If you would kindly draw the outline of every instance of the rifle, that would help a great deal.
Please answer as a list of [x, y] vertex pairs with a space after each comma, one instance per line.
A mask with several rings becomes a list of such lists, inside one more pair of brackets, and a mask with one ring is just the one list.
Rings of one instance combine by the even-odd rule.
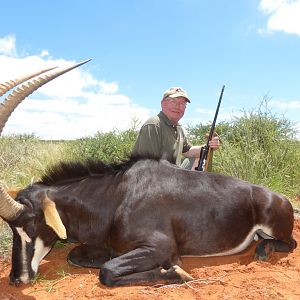
[[200, 157], [199, 162], [197, 167], [195, 167], [195, 170], [200, 171], [208, 170], [207, 169], [208, 163], [210, 158], [211, 150], [209, 144], [214, 134], [216, 122], [219, 110], [225, 87], [225, 85], [223, 85], [220, 95], [217, 107], [212, 125], [210, 131], [209, 136], [207, 140], [207, 142], [205, 146], [201, 147], [200, 153]]

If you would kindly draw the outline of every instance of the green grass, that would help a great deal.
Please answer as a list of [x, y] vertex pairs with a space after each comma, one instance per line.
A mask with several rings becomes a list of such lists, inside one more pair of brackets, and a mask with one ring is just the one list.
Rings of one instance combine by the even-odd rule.
[[12, 232], [7, 223], [3, 221], [0, 218], [0, 256], [3, 258], [7, 258], [10, 256], [11, 252], [12, 234]]
[[65, 145], [62, 143], [47, 142], [41, 141], [33, 136], [23, 135], [13, 135], [15, 136], [1, 137], [0, 142], [0, 169], [1, 167], [0, 181], [10, 189], [16, 189], [21, 188], [37, 180], [49, 166], [64, 158]]
[[[282, 116], [273, 115], [267, 105], [267, 101], [263, 101], [257, 110], [243, 113], [242, 117], [233, 119], [229, 122], [218, 123], [216, 130], [222, 142], [221, 149], [214, 152], [213, 165], [213, 171], [220, 173], [234, 176], [250, 182], [266, 186], [288, 197], [296, 207], [295, 195], [300, 195], [300, 141], [295, 139], [295, 134], [292, 124]], [[73, 141], [42, 141], [31, 135], [15, 135], [0, 138], [0, 180], [7, 189], [20, 189], [37, 180], [45, 171], [48, 167], [62, 160], [81, 160], [87, 158], [95, 158], [110, 162], [125, 159], [130, 153], [136, 139], [138, 131], [136, 121], [131, 128], [122, 132], [115, 130], [108, 133], [98, 133], [92, 137], [83, 138]], [[199, 124], [188, 128], [187, 133], [192, 143], [196, 145], [205, 143], [205, 133], [209, 132], [210, 125]], [[0, 255], [6, 255], [9, 251], [11, 240], [11, 232], [7, 225], [1, 221], [0, 226]]]
[[[258, 109], [248, 112], [244, 111], [242, 116], [238, 118], [233, 118], [231, 122], [217, 124], [216, 130], [222, 142], [221, 149], [214, 152], [213, 167], [213, 171], [237, 177], [250, 182], [266, 186], [285, 195], [293, 201], [295, 195], [300, 194], [300, 141], [295, 139], [295, 132], [293, 129], [293, 124], [282, 116], [275, 115], [268, 107], [268, 101], [264, 99]], [[189, 128], [188, 133], [194, 144], [205, 143], [204, 138], [205, 132], [209, 131], [209, 126], [200, 125]], [[202, 140], [198, 138], [202, 136]]]
[[72, 275], [68, 273], [62, 268], [59, 270], [58, 270], [56, 274], [57, 274], [58, 278], [54, 279], [48, 279], [44, 276], [42, 276], [38, 273], [35, 277], [31, 282], [32, 285], [38, 284], [42, 284], [43, 286], [42, 288], [34, 290], [28, 294], [33, 294], [41, 291], [45, 291], [49, 293], [56, 291], [56, 285], [67, 278], [71, 276]]

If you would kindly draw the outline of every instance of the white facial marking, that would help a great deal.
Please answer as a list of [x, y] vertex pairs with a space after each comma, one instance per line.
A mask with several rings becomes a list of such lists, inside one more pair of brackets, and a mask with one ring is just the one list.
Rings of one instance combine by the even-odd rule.
[[28, 243], [30, 243], [32, 240], [31, 239], [23, 229], [24, 228], [18, 227], [16, 227], [16, 229], [19, 234], [21, 238], [22, 242], [24, 241]]
[[26, 246], [26, 242], [29, 243], [32, 241], [25, 231], [21, 228], [20, 227], [16, 227], [16, 231], [17, 231], [21, 239], [21, 250], [22, 268], [22, 275], [20, 276], [20, 280], [25, 284], [29, 282], [29, 272], [27, 266]]
[[51, 247], [45, 247], [43, 240], [38, 237], [37, 238], [35, 242], [35, 247], [34, 255], [32, 259], [31, 264], [32, 270], [36, 273], [38, 269], [38, 267], [41, 261], [51, 249]]
[[[29, 283], [30, 279], [29, 278], [29, 271], [27, 265], [28, 262], [26, 254], [26, 243], [30, 243], [33, 241], [32, 240], [26, 233], [22, 228], [18, 227], [16, 229], [21, 239], [21, 249], [22, 269], [22, 273], [20, 277], [20, 279], [24, 284]], [[38, 267], [40, 262], [51, 249], [51, 247], [45, 247], [43, 242], [41, 238], [37, 237], [34, 244], [34, 254], [31, 261], [31, 267], [33, 272], [37, 274]]]

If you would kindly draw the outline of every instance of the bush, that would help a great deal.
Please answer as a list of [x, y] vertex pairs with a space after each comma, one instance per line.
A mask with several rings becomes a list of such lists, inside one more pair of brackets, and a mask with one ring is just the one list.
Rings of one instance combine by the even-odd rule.
[[[233, 119], [229, 122], [218, 123], [216, 130], [222, 142], [221, 150], [214, 152], [213, 171], [230, 175], [255, 183], [264, 185], [291, 197], [300, 193], [300, 141], [296, 141], [293, 126], [287, 119], [273, 114], [268, 108], [267, 101], [263, 101], [258, 109], [248, 112], [244, 111], [242, 117]], [[131, 152], [138, 133], [136, 129], [137, 125], [135, 121], [131, 128], [125, 131], [114, 130], [107, 133], [98, 133], [92, 137], [83, 138], [73, 141], [42, 141], [31, 135], [17, 135], [0, 138], [0, 180], [10, 188], [21, 188], [38, 179], [48, 167], [62, 160], [80, 160], [88, 158], [94, 158], [108, 162], [119, 161], [127, 158]], [[201, 124], [187, 129], [188, 136], [193, 144], [205, 144], [205, 134], [210, 130], [210, 125]]]
[[121, 161], [128, 157], [131, 153], [134, 143], [137, 137], [137, 132], [133, 126], [132, 128], [125, 131], [119, 131], [115, 130], [107, 133], [102, 133], [98, 132], [95, 136], [92, 137], [82, 138], [72, 142], [69, 142], [67, 146], [69, 155], [69, 159], [82, 160], [82, 159], [91, 158], [98, 159], [109, 162]]
[[[295, 139], [295, 132], [293, 129], [293, 124], [282, 116], [280, 117], [272, 113], [268, 106], [268, 102], [265, 98], [256, 111], [244, 112], [242, 117], [238, 118], [233, 118], [230, 122], [218, 124], [216, 129], [222, 142], [221, 150], [214, 153], [213, 171], [222, 173], [237, 177], [255, 183], [265, 185], [276, 191], [292, 196], [300, 192], [300, 142]], [[204, 133], [209, 131], [207, 125], [188, 129], [189, 136], [193, 139], [193, 143], [197, 143], [199, 139], [192, 138], [197, 134], [204, 136]]]

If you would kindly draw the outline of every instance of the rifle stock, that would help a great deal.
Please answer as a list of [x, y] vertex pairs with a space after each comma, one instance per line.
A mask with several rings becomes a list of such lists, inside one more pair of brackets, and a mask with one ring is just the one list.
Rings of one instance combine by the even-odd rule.
[[223, 95], [225, 87], [225, 85], [223, 85], [220, 95], [217, 107], [214, 118], [207, 141], [206, 145], [203, 146], [200, 151], [200, 156], [198, 166], [194, 170], [201, 171], [207, 170], [209, 161], [211, 156], [211, 149], [209, 145], [209, 143], [213, 137], [215, 129], [216, 123], [217, 118], [219, 110]]
[[208, 171], [210, 161], [212, 160], [213, 154], [212, 150], [209, 146], [209, 148], [206, 161], [205, 162], [204, 170], [207, 171]]

